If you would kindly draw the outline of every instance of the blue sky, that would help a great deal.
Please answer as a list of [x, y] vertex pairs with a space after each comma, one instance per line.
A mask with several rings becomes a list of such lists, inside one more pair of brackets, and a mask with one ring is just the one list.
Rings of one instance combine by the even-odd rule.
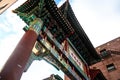
[[[73, 9], [76, 16], [86, 33], [93, 44], [96, 47], [111, 40], [120, 36], [120, 0], [70, 0], [70, 3]], [[24, 0], [18, 0], [18, 2], [17, 2], [6, 11], [2, 14], [0, 16], [0, 54], [0, 69], [1, 69], [7, 59], [12, 52], [19, 41], [24, 33], [25, 32], [21, 29], [26, 25], [16, 14], [12, 13], [11, 9], [12, 10], [13, 10], [18, 6], [24, 2]], [[48, 64], [43, 61], [34, 61], [26, 73], [24, 73], [21, 79], [22, 80], [37, 80], [37, 79], [41, 80], [46, 77], [50, 76], [53, 72], [56, 74], [62, 75], [63, 78], [63, 73], [58, 71]], [[66, 0], [56, 0], [56, 1], [59, 6]], [[58, 2], [59, 1], [61, 2]]]

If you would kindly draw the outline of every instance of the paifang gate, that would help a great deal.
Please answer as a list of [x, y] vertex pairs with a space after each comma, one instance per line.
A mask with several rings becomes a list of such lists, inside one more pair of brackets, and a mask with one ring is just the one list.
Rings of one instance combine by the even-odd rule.
[[100, 57], [97, 54], [93, 46], [84, 31], [79, 23], [76, 18], [70, 4], [68, 0], [60, 7], [58, 8], [54, 0], [28, 0], [19, 7], [13, 11], [15, 13], [28, 25], [23, 28], [26, 33], [25, 33], [17, 46], [8, 60], [0, 74], [0, 78], [4, 80], [19, 80], [23, 72], [27, 70], [34, 59], [35, 60], [39, 60], [43, 59], [55, 67], [56, 69], [61, 70], [72, 80], [90, 80], [91, 78], [89, 72], [89, 68], [88, 66], [99, 61], [100, 61]]

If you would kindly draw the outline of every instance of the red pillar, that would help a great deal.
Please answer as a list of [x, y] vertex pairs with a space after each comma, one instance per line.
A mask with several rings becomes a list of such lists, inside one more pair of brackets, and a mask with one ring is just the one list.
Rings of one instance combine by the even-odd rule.
[[9, 58], [5, 65], [4, 66], [1, 72], [0, 73], [0, 80], [20, 80], [21, 76], [23, 72], [27, 62], [31, 54], [32, 50], [33, 47], [35, 43], [37, 38], [37, 34], [36, 32], [32, 30], [28, 30], [23, 36], [22, 38], [15, 49], [12, 54]]

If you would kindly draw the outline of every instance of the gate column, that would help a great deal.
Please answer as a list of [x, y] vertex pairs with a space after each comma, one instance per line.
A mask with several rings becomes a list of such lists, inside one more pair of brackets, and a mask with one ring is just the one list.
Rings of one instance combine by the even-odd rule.
[[28, 62], [28, 60], [30, 56], [34, 45], [37, 39], [37, 38], [42, 26], [42, 21], [40, 19], [36, 19], [31, 25], [31, 26], [28, 31], [25, 32], [27, 33], [25, 33], [20, 41], [11, 55], [4, 66], [0, 73], [0, 80], [20, 80], [21, 77], [27, 62]]

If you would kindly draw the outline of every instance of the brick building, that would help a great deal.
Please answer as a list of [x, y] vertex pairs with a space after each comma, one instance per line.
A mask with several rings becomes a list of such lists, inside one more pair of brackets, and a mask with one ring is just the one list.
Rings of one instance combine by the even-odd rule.
[[104, 75], [107, 79], [108, 80], [120, 80], [120, 37], [118, 38], [117, 38], [104, 44], [97, 47], [96, 46], [96, 50], [101, 57], [102, 59], [102, 61], [95, 64], [90, 67], [92, 68], [96, 68], [101, 70]]

